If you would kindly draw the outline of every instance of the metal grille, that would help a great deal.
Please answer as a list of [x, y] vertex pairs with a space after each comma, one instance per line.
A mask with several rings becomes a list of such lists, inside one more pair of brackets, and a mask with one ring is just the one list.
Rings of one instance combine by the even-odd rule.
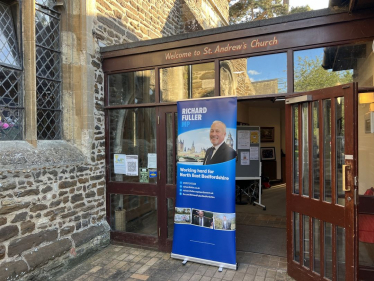
[[37, 129], [38, 139], [45, 140], [53, 140], [61, 138], [61, 77], [61, 63], [60, 40], [60, 16], [53, 8], [56, 1], [48, 0], [37, 0], [35, 17], [36, 45], [36, 66], [37, 106]]
[[6, 5], [0, 2], [0, 141], [5, 140], [21, 140], [23, 136], [23, 115], [24, 111], [23, 104], [22, 74], [20, 56], [18, 50], [18, 45], [14, 22], [10, 8]]

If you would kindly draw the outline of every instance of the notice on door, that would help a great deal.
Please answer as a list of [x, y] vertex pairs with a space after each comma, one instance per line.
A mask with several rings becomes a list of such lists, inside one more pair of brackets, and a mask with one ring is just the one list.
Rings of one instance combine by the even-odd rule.
[[148, 168], [151, 169], [157, 169], [157, 154], [155, 153], [148, 153]]
[[126, 176], [126, 155], [124, 154], [114, 154], [114, 173], [117, 174], [125, 174]]
[[138, 176], [138, 155], [127, 155], [126, 158], [126, 175], [131, 176]]

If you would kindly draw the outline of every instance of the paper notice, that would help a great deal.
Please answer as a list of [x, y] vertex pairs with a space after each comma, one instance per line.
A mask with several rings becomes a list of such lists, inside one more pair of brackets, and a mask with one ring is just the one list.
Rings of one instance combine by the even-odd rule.
[[241, 155], [241, 165], [250, 165], [249, 153], [247, 150], [246, 152], [242, 152], [240, 153]]
[[127, 155], [126, 158], [126, 174], [129, 176], [138, 176], [138, 155]]
[[253, 144], [258, 144], [259, 142], [259, 131], [252, 131], [251, 134], [250, 139], [250, 143]]
[[126, 155], [124, 154], [114, 154], [114, 173], [117, 174], [125, 174], [126, 176]]
[[257, 147], [252, 147], [250, 150], [250, 160], [258, 160], [259, 158], [259, 148]]
[[148, 168], [155, 169], [157, 169], [157, 154], [155, 153], [148, 153]]
[[239, 130], [238, 133], [238, 145], [237, 149], [250, 149], [250, 131], [246, 130]]

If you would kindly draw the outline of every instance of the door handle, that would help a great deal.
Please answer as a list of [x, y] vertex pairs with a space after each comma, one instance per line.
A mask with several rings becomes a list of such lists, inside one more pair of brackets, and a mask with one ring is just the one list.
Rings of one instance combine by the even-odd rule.
[[351, 190], [351, 187], [350, 186], [346, 186], [346, 170], [350, 171], [351, 167], [350, 165], [342, 165], [342, 177], [343, 183], [342, 185], [343, 191], [347, 191], [346, 192]]

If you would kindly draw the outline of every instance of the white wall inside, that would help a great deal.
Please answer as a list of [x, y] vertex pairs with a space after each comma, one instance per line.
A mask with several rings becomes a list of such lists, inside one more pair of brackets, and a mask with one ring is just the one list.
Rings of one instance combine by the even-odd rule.
[[358, 164], [359, 186], [359, 194], [363, 195], [367, 189], [374, 186], [374, 144], [374, 133], [365, 133], [365, 113], [370, 112], [369, 104], [359, 104], [358, 107]]

